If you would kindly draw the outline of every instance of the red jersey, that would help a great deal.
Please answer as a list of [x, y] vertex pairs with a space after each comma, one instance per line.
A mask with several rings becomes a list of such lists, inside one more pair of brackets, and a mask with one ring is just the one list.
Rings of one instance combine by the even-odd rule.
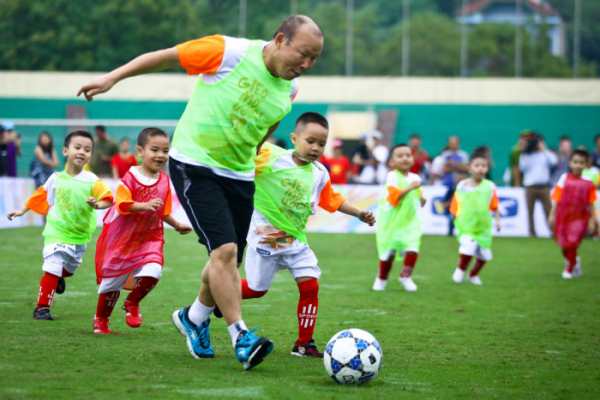
[[132, 166], [136, 166], [138, 165], [136, 157], [132, 153], [125, 160], [121, 156], [119, 152], [113, 156], [111, 163], [111, 167], [117, 167], [118, 171], [119, 178], [123, 179], [124, 177]]
[[428, 161], [429, 159], [428, 154], [425, 150], [420, 150], [416, 152], [411, 149], [411, 152], [413, 156], [414, 160], [414, 165], [411, 167], [410, 172], [415, 174], [419, 174], [424, 163]]
[[347, 175], [349, 171], [351, 171], [352, 167], [348, 157], [344, 156], [339, 158], [329, 157], [325, 158], [324, 156], [320, 161], [329, 168], [329, 172], [330, 178], [332, 184], [347, 184]]

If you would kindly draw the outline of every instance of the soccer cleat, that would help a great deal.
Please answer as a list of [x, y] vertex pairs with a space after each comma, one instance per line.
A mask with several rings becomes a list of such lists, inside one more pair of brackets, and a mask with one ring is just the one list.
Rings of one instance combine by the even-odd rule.
[[66, 282], [64, 278], [62, 277], [60, 277], [58, 281], [57, 287], [55, 291], [56, 294], [62, 294], [65, 292], [66, 288]]
[[459, 268], [457, 268], [452, 277], [453, 280], [457, 283], [462, 283], [464, 278], [465, 272]]
[[386, 287], [387, 281], [388, 280], [381, 280], [381, 279], [377, 277], [372, 288], [372, 290], [379, 291], [384, 291]]
[[109, 319], [107, 318], [103, 318], [95, 316], [93, 322], [94, 334], [112, 334], [117, 335], [117, 333], [113, 332], [109, 329]]
[[242, 363], [245, 370], [249, 370], [262, 362], [266, 356], [270, 354], [274, 347], [274, 344], [269, 339], [262, 337], [260, 338], [253, 334], [258, 328], [255, 328], [250, 331], [242, 331], [238, 337], [238, 340], [235, 347], [236, 357]]
[[468, 278], [469, 282], [475, 285], [482, 285], [482, 282], [478, 275], [470, 277], [472, 276], [469, 276]]
[[572, 279], [572, 274], [565, 270], [562, 274], [562, 278], [567, 279]]
[[217, 318], [223, 318], [223, 314], [222, 313], [217, 305], [216, 304], [213, 310], [213, 315]]
[[188, 349], [191, 355], [196, 359], [205, 358], [215, 358], [214, 351], [211, 345], [209, 332], [210, 320], [209, 318], [199, 326], [197, 326], [189, 320], [189, 310], [190, 306], [189, 306], [181, 310], [177, 310], [172, 314], [173, 323], [180, 333], [186, 337]]
[[48, 320], [53, 321], [54, 319], [51, 314], [50, 312], [50, 308], [46, 306], [38, 306], [40, 307], [36, 307], [33, 313], [33, 317], [38, 320]]
[[308, 343], [304, 345], [300, 345], [297, 340], [292, 350], [291, 355], [295, 356], [304, 357], [310, 357], [323, 358], [323, 353], [319, 352], [313, 339], [311, 339]]
[[139, 302], [138, 304], [127, 301], [126, 300], [122, 309], [126, 311], [126, 321], [127, 325], [133, 328], [136, 328], [140, 326], [142, 322], [142, 316], [139, 309]]
[[581, 261], [579, 255], [577, 258], [577, 262], [573, 270], [572, 275], [574, 277], [581, 277], [582, 275]]
[[404, 286], [405, 290], [411, 292], [417, 291], [417, 286], [414, 282], [411, 277], [404, 278], [400, 277], [399, 279], [400, 283]]

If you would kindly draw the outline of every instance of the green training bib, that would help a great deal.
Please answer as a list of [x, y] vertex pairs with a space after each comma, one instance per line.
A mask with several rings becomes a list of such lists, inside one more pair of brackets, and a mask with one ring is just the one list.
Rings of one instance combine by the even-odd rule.
[[455, 193], [457, 202], [457, 208], [456, 217], [454, 223], [458, 231], [458, 241], [465, 234], [473, 238], [484, 249], [491, 249], [492, 237], [492, 224], [493, 220], [490, 214], [490, 198], [492, 190], [492, 185], [490, 180], [483, 179], [476, 189], [469, 192], [465, 192], [457, 189]]

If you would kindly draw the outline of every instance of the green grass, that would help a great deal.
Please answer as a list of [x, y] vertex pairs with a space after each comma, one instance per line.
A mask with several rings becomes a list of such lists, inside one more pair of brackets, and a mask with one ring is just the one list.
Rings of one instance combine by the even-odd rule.
[[385, 360], [379, 377], [367, 387], [340, 387], [327, 376], [321, 360], [296, 358], [289, 355], [297, 333], [297, 289], [288, 272], [280, 272], [265, 298], [244, 302], [244, 318], [249, 327], [260, 326], [260, 333], [274, 340], [276, 348], [263, 365], [246, 373], [236, 360], [223, 320], [213, 320], [211, 333], [217, 359], [200, 361], [190, 357], [184, 339], [171, 324], [172, 311], [190, 304], [197, 293], [201, 269], [208, 257], [192, 235], [182, 238], [169, 229], [166, 234], [165, 269], [160, 285], [142, 302], [143, 323], [139, 330], [126, 327], [120, 301], [111, 320], [111, 329], [121, 335], [93, 335], [92, 324], [97, 298], [93, 263], [95, 238], [77, 274], [67, 280], [67, 293], [56, 297], [52, 309], [55, 322], [36, 321], [32, 318], [41, 272], [43, 242], [40, 228], [0, 230], [0, 399], [109, 398], [207, 398], [340, 399], [389, 398], [434, 399], [494, 398], [503, 399], [600, 399], [600, 251], [598, 242], [586, 241], [581, 249], [584, 277], [566, 282], [560, 275], [564, 263], [554, 242], [546, 239], [496, 239], [493, 247], [495, 258], [482, 272], [483, 286], [457, 285], [450, 279], [457, 262], [457, 244], [454, 238], [425, 236], [413, 278], [420, 288], [416, 293], [406, 293], [396, 279], [400, 266], [395, 266], [386, 292], [372, 292], [371, 287], [378, 267], [374, 235], [311, 234], [308, 238], [323, 268], [319, 311], [315, 339], [322, 350], [332, 334], [349, 327], [363, 328], [376, 336], [382, 347]]

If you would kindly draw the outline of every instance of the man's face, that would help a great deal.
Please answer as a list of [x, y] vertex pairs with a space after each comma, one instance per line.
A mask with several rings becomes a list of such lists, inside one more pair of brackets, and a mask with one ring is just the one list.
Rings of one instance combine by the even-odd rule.
[[570, 154], [572, 149], [572, 144], [570, 140], [562, 140], [559, 145], [559, 151], [564, 154]]
[[96, 137], [100, 140], [105, 140], [107, 136], [105, 131], [100, 129], [95, 129], [95, 133]]
[[460, 143], [457, 137], [450, 137], [448, 141], [448, 148], [453, 151], [455, 151], [459, 149]]
[[420, 148], [421, 144], [421, 139], [418, 137], [411, 137], [409, 141], [409, 145], [411, 149], [416, 150]]
[[323, 38], [315, 30], [316, 28], [308, 23], [305, 23], [298, 28], [290, 44], [286, 44], [287, 39], [284, 34], [279, 34], [274, 40], [277, 49], [276, 68], [279, 77], [286, 80], [291, 80], [298, 77], [311, 68], [312, 68], [323, 47]]

